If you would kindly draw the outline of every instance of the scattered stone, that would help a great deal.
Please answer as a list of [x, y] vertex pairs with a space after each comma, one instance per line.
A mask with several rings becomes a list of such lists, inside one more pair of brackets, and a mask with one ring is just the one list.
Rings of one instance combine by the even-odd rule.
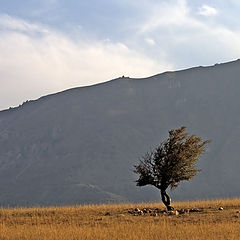
[[181, 209], [177, 212], [179, 212], [179, 214], [183, 214], [188, 213], [188, 210], [186, 209]]
[[159, 215], [155, 212], [153, 212], [149, 215], [152, 216], [157, 216]]
[[155, 212], [162, 214], [166, 213], [168, 211], [166, 210], [161, 210], [159, 209], [156, 211]]
[[176, 215], [175, 211], [169, 211], [168, 214], [169, 216], [174, 215]]
[[148, 213], [148, 210], [146, 209], [141, 210], [144, 212], [142, 213]]
[[170, 215], [174, 215], [178, 216], [179, 214], [180, 213], [176, 210], [172, 210], [168, 212], [168, 215], [172, 216]]
[[219, 207], [218, 210], [221, 210], [219, 211], [223, 210], [223, 207]]
[[154, 209], [148, 208], [142, 208], [144, 209], [134, 208], [136, 209], [132, 209], [128, 210], [128, 213], [134, 216], [144, 216], [148, 215], [153, 216], [164, 215], [173, 216], [177, 216], [181, 214], [184, 214], [201, 212], [204, 210], [200, 209], [195, 209], [197, 208], [192, 209], [188, 209], [172, 210], [168, 211], [166, 210], [162, 210], [158, 208], [152, 208]]
[[144, 212], [140, 210], [139, 212], [138, 210], [138, 215], [145, 215], [142, 213]]
[[236, 210], [236, 213], [240, 213], [239, 209], [237, 212]]
[[162, 210], [157, 213], [166, 214], [167, 212], [167, 210]]
[[199, 209], [189, 209], [189, 212], [203, 212]]

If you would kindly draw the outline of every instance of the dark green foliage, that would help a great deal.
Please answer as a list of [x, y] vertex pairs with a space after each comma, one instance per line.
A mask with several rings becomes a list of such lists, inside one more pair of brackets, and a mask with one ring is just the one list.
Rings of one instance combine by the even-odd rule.
[[199, 137], [194, 136], [196, 135], [189, 135], [185, 132], [186, 128], [184, 126], [178, 129], [169, 131], [169, 138], [158, 146], [155, 150], [147, 153], [140, 161], [139, 165], [135, 165], [135, 172], [140, 175], [137, 181], [137, 186], [153, 185], [162, 191], [165, 192], [168, 187], [174, 188], [178, 186], [179, 182], [185, 180], [189, 180], [195, 176], [200, 170], [195, 168], [195, 164], [200, 156], [204, 151], [207, 143], [209, 143], [210, 140], [204, 141]]

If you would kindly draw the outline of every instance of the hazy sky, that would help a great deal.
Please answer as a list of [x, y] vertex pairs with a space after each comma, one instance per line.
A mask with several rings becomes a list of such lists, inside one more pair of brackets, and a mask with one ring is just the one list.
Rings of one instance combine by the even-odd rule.
[[174, 70], [202, 65], [211, 65], [240, 58], [240, 0], [234, 0], [187, 0], [36, 0], [0, 0], [0, 110], [21, 104], [26, 100], [39, 98], [41, 96], [73, 87], [87, 85], [112, 79], [123, 75], [133, 77], [144, 77], [170, 70]]

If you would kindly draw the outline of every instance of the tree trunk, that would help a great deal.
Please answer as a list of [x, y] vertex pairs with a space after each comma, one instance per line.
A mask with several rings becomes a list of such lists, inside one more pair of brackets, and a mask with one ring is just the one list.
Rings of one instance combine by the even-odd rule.
[[170, 207], [171, 202], [171, 198], [170, 197], [167, 193], [166, 190], [161, 190], [161, 195], [162, 201], [166, 207], [168, 211], [175, 209], [171, 206]]

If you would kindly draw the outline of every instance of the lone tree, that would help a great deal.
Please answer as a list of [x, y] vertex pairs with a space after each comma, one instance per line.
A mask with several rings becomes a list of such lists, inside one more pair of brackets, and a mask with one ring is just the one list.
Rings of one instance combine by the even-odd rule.
[[169, 186], [172, 189], [177, 187], [180, 181], [189, 180], [195, 176], [200, 170], [195, 168], [195, 164], [200, 156], [205, 150], [206, 144], [210, 142], [210, 140], [202, 141], [201, 137], [197, 137], [194, 135], [189, 135], [185, 132], [186, 128], [184, 126], [178, 129], [169, 131], [169, 138], [165, 141], [160, 144], [154, 151], [148, 152], [140, 159], [140, 163], [134, 166], [135, 168], [135, 173], [139, 174], [139, 179], [136, 181], [138, 186], [152, 185], [159, 189], [161, 193], [162, 201], [168, 210], [172, 210], [174, 209], [171, 205], [171, 199], [166, 191]]

